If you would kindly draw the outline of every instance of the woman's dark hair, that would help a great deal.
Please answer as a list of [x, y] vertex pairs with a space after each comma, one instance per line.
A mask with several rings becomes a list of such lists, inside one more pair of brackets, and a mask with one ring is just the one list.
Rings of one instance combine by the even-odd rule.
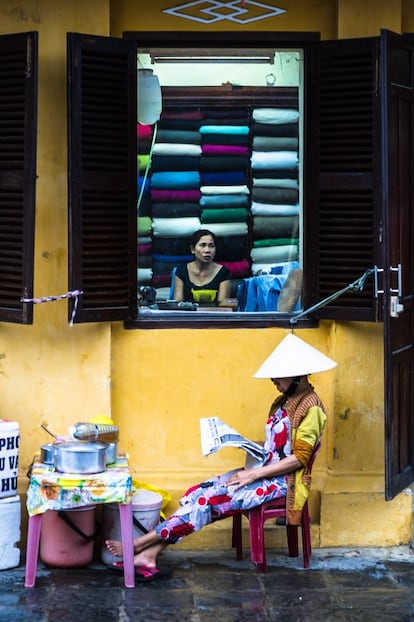
[[190, 242], [191, 247], [195, 247], [199, 240], [204, 236], [209, 235], [212, 237], [215, 244], [217, 247], [217, 240], [215, 234], [211, 231], [207, 229], [201, 229], [196, 231], [195, 231], [192, 236], [191, 243]]

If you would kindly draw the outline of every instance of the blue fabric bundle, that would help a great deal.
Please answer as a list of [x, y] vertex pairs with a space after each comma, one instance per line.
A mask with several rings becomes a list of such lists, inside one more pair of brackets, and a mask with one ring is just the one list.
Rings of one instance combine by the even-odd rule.
[[242, 171], [231, 171], [227, 172], [200, 172], [201, 186], [221, 186], [219, 185], [227, 186], [242, 185], [247, 184], [247, 177], [246, 172]]
[[198, 171], [170, 171], [166, 172], [156, 172], [151, 175], [151, 187], [154, 189], [192, 189], [199, 188], [200, 184], [200, 175]]
[[247, 194], [214, 194], [210, 195], [202, 195], [200, 199], [200, 206], [203, 208], [217, 208], [221, 207], [226, 208], [232, 208], [243, 207], [247, 208], [249, 205], [249, 198]]
[[241, 135], [248, 135], [250, 130], [249, 126], [237, 125], [202, 125], [199, 129], [201, 134], [218, 134]]

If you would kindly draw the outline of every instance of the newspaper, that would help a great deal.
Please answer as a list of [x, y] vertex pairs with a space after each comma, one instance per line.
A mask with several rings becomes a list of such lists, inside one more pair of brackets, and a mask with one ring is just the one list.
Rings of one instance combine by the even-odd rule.
[[260, 445], [244, 437], [231, 427], [217, 417], [200, 418], [200, 429], [201, 437], [202, 455], [206, 456], [215, 452], [224, 447], [234, 447], [242, 449], [256, 460], [262, 462], [267, 458], [269, 452]]

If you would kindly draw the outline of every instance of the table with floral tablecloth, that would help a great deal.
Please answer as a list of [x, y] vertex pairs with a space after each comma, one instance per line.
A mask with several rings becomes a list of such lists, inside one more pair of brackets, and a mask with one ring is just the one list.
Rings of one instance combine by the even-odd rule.
[[133, 560], [133, 529], [131, 500], [132, 496], [132, 476], [130, 472], [126, 455], [120, 454], [113, 465], [108, 465], [104, 472], [91, 474], [79, 474], [58, 472], [53, 466], [40, 462], [39, 456], [35, 456], [29, 475], [30, 480], [27, 492], [26, 504], [29, 517], [28, 526], [25, 587], [34, 587], [35, 584], [42, 516], [46, 511], [53, 510], [73, 509], [98, 504], [119, 503], [122, 539], [123, 543], [124, 577], [125, 587], [134, 587], [135, 583]]
[[130, 503], [132, 492], [132, 477], [129, 469], [126, 455], [121, 454], [113, 465], [109, 465], [104, 472], [93, 474], [78, 474], [57, 472], [53, 466], [40, 462], [37, 455], [32, 465], [26, 503], [29, 516], [37, 515], [49, 510], [74, 509], [78, 507], [104, 503]]

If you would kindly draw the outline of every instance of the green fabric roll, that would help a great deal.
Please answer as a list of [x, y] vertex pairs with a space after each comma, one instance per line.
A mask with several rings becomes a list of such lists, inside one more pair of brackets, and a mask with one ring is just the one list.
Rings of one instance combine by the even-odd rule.
[[241, 208], [218, 208], [216, 209], [203, 209], [201, 213], [201, 223], [230, 222], [247, 222], [248, 218], [248, 210]]
[[142, 217], [138, 217], [137, 220], [138, 234], [139, 236], [143, 236], [151, 234], [152, 226], [152, 219], [149, 217], [144, 216]]
[[139, 154], [137, 157], [138, 165], [138, 169], [141, 170], [145, 170], [147, 167], [150, 161], [150, 155], [148, 154]]
[[298, 244], [298, 238], [271, 238], [269, 239], [265, 239], [255, 240], [253, 243], [253, 247], [258, 248], [262, 247], [275, 246], [279, 246], [293, 244]]

